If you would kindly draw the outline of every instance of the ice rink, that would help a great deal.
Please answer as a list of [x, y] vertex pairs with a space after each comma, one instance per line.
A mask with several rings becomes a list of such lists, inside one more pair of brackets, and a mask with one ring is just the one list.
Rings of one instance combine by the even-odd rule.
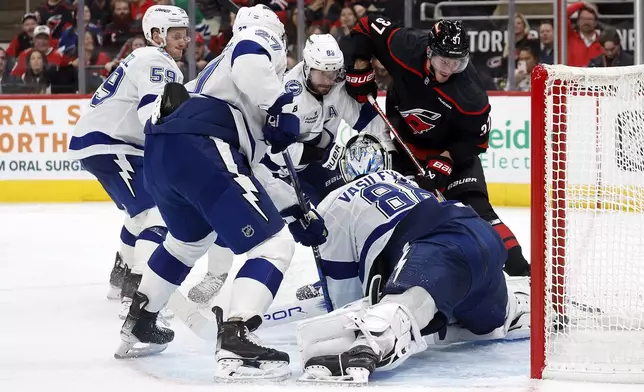
[[[254, 385], [249, 384], [221, 385], [213, 382], [214, 345], [197, 337], [177, 320], [172, 322], [177, 336], [166, 351], [154, 357], [120, 361], [113, 359], [113, 352], [118, 347], [121, 322], [117, 316], [121, 304], [105, 299], [107, 283], [122, 223], [122, 214], [110, 203], [86, 203], [82, 204], [0, 204], [0, 392], [43, 391], [108, 391], [112, 392], [246, 390], [267, 391], [306, 389], [311, 390], [338, 389], [318, 385], [302, 386], [294, 381], [300, 374], [294, 324], [259, 331], [258, 335], [269, 345], [290, 352], [293, 378], [282, 384]], [[615, 392], [643, 391], [643, 386], [535, 381], [529, 380], [529, 341], [467, 344], [428, 350], [411, 359], [395, 372], [376, 373], [370, 386], [383, 391], [422, 389], [427, 392], [492, 391], [550, 392], [554, 391]], [[275, 301], [292, 302], [297, 287], [317, 280], [313, 260], [307, 249], [300, 247]], [[515, 233], [529, 258], [529, 215], [527, 209], [504, 208], [498, 210], [500, 216]], [[204, 260], [198, 262], [181, 289], [186, 290], [201, 279], [207, 266]]]

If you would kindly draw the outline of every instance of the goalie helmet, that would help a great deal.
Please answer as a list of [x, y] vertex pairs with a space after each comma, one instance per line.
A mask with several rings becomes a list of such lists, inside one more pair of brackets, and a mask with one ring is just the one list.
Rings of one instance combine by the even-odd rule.
[[[147, 10], [144, 15], [142, 21], [142, 27], [146, 40], [151, 44], [155, 46], [162, 47], [166, 47], [166, 38], [169, 28], [189, 28], [189, 18], [185, 10], [176, 6], [160, 5], [154, 5]], [[152, 29], [157, 29], [162, 40], [161, 46], [153, 41]]]
[[285, 41], [285, 31], [284, 26], [277, 15], [268, 7], [265, 5], [259, 4], [252, 7], [241, 7], [237, 13], [233, 25], [233, 34], [247, 27], [254, 26], [263, 27], [269, 30]]
[[390, 156], [382, 144], [376, 137], [369, 134], [362, 133], [352, 137], [346, 144], [343, 154], [340, 159], [339, 166], [340, 172], [343, 179], [346, 183], [353, 181], [358, 178], [380, 171], [390, 169], [391, 165], [390, 160]]

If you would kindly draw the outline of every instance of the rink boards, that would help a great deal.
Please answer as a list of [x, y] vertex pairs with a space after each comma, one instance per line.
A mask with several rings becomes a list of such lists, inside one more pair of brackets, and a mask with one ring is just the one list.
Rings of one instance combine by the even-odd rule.
[[[9, 96], [0, 96], [0, 202], [56, 202], [109, 201], [108, 197], [98, 182], [88, 173], [83, 170], [79, 163], [66, 157], [67, 148], [74, 126], [88, 103], [89, 97], [78, 95], [47, 95]], [[523, 93], [490, 93], [492, 125], [488, 152], [481, 154], [491, 200], [494, 205], [529, 206], [530, 178], [530, 96]], [[383, 109], [386, 98], [382, 95], [377, 98]]]

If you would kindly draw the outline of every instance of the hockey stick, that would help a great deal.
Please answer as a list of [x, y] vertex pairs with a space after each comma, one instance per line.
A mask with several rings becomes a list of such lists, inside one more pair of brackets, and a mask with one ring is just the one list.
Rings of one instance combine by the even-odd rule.
[[[304, 195], [292, 160], [288, 150], [283, 150], [282, 155], [284, 160], [297, 198], [298, 204], [306, 217], [310, 211], [309, 205], [304, 199]], [[329, 294], [325, 276], [322, 267], [322, 261], [318, 246], [311, 246], [312, 249], [320, 283], [326, 308], [329, 313], [333, 311], [332, 303]]]
[[[415, 156], [407, 145], [402, 139], [397, 131], [391, 123], [384, 112], [371, 94], [367, 95], [367, 97], [369, 102], [379, 115], [385, 123], [385, 124], [408, 156], [416, 168], [419, 176], [423, 177], [428, 175], [432, 176], [433, 174], [426, 171]], [[434, 190], [434, 193], [437, 199], [442, 202], [446, 200], [442, 193], [438, 190]]]
[[[213, 341], [217, 340], [218, 325], [214, 315], [210, 309], [210, 306], [201, 306], [189, 300], [180, 290], [176, 290], [170, 298], [167, 305], [175, 314], [175, 318], [179, 320], [187, 326], [191, 331], [204, 340]], [[327, 313], [326, 306], [323, 299], [318, 297], [314, 297], [306, 300], [297, 300], [292, 303], [272, 305], [263, 316], [263, 321], [259, 329], [263, 329], [299, 321]]]

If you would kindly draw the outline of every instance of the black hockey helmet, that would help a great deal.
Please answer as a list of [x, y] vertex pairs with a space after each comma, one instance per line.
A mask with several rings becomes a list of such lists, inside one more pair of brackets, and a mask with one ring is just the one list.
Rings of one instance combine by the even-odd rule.
[[427, 54], [430, 59], [437, 56], [458, 61], [454, 62], [455, 68], [451, 71], [455, 73], [463, 71], [469, 61], [469, 38], [465, 29], [460, 21], [440, 20], [433, 25], [429, 32], [429, 40]]

